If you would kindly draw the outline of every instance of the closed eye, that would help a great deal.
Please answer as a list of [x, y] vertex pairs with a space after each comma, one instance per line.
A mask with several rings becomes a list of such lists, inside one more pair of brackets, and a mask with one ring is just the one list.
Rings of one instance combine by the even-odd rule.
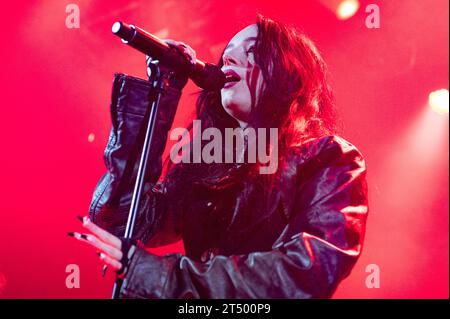
[[255, 46], [251, 46], [251, 48], [250, 46], [246, 52], [247, 54], [252, 53], [256, 52], [255, 51]]

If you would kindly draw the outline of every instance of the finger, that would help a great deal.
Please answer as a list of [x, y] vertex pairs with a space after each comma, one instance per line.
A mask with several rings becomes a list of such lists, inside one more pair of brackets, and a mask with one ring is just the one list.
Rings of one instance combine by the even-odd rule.
[[122, 264], [118, 260], [114, 259], [107, 255], [103, 253], [100, 253], [99, 256], [100, 259], [115, 270], [119, 270], [122, 268]]
[[171, 46], [175, 48], [189, 59], [191, 63], [195, 64], [196, 62], [196, 54], [194, 50], [188, 45], [183, 42], [179, 41], [175, 41], [171, 39], [164, 39], [165, 42]]
[[169, 45], [174, 46], [178, 46], [179, 41], [178, 43], [177, 41], [170, 39], [163, 39], [163, 41], [167, 43]]
[[74, 236], [74, 237], [79, 240], [90, 244], [91, 246], [95, 247], [114, 258], [118, 259], [119, 261], [122, 257], [122, 251], [118, 249], [103, 242], [93, 235], [89, 235], [77, 233], [75, 231]]
[[108, 269], [108, 265], [104, 264], [102, 270], [102, 277], [105, 277], [107, 269]]
[[116, 248], [120, 250], [121, 248], [121, 242], [119, 238], [99, 227], [91, 221], [88, 217], [84, 217], [83, 220], [83, 227], [87, 228], [90, 231], [94, 234], [100, 239], [106, 243], [111, 245]]
[[121, 250], [115, 247], [109, 245], [103, 242], [96, 237], [92, 235], [87, 235], [87, 237], [86, 241], [87, 241], [93, 246], [101, 250], [105, 253], [114, 258], [119, 260], [121, 259], [123, 254], [122, 254]]
[[179, 42], [179, 44], [184, 54], [187, 55], [191, 62], [194, 63], [196, 62], [196, 53], [194, 49], [188, 45], [183, 42]]
[[187, 56], [191, 63], [195, 64], [196, 62], [196, 55], [195, 51], [191, 50], [190, 50], [187, 48], [184, 49], [184, 54]]

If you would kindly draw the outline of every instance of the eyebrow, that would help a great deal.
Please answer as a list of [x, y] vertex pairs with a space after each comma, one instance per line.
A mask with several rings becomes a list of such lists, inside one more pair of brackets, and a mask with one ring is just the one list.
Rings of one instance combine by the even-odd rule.
[[[258, 38], [254, 37], [249, 37], [245, 39], [244, 38], [243, 42], [248, 42], [252, 40], [256, 40]], [[232, 43], [229, 43], [225, 49], [224, 51], [231, 47], [232, 45]]]

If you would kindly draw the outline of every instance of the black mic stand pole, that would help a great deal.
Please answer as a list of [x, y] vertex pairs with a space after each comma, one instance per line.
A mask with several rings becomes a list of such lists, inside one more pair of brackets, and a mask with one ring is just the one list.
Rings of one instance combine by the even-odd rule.
[[[161, 95], [166, 88], [166, 82], [164, 77], [161, 73], [159, 67], [159, 61], [155, 60], [150, 63], [151, 73], [149, 79], [153, 86], [149, 92], [148, 100], [151, 107], [143, 148], [138, 169], [136, 181], [131, 203], [128, 219], [125, 231], [124, 238], [132, 239], [134, 227], [138, 212], [140, 198], [144, 183], [145, 173], [150, 152], [157, 114]], [[118, 299], [123, 281], [123, 279], [117, 274], [113, 290], [112, 299]]]

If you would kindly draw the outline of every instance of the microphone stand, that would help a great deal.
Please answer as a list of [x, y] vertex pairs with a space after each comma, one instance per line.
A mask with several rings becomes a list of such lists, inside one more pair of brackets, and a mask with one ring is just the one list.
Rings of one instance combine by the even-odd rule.
[[[142, 152], [138, 169], [136, 181], [125, 231], [124, 238], [131, 239], [133, 235], [134, 227], [138, 212], [140, 198], [144, 183], [145, 173], [150, 152], [151, 146], [158, 110], [161, 95], [166, 88], [166, 80], [160, 70], [159, 65], [159, 61], [155, 60], [150, 63], [151, 73], [149, 79], [153, 87], [150, 89], [148, 97], [149, 105], [151, 104], [151, 108]], [[123, 279], [117, 274], [112, 295], [112, 299], [118, 299], [123, 281]]]

